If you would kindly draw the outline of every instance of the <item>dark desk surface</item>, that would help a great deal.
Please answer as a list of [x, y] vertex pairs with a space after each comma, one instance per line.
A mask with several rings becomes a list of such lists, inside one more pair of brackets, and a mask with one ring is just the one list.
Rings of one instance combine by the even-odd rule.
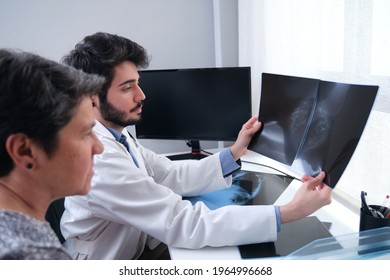
[[238, 246], [242, 259], [286, 256], [317, 239], [324, 238], [332, 236], [327, 227], [329, 224], [325, 224], [319, 221], [317, 217], [311, 216], [291, 223], [283, 224], [281, 230], [278, 234], [277, 242], [272, 242], [244, 245]]

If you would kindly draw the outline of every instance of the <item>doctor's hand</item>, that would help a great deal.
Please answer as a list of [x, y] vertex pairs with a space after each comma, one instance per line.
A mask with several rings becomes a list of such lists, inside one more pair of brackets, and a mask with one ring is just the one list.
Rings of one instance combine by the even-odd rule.
[[305, 175], [301, 178], [303, 183], [296, 193], [293, 199], [287, 204], [280, 207], [280, 212], [281, 220], [282, 224], [290, 222], [301, 219], [313, 213], [322, 207], [331, 203], [331, 197], [332, 189], [323, 183], [326, 174], [322, 171], [319, 175], [314, 178], [307, 175]]
[[236, 140], [230, 148], [231, 154], [232, 152], [233, 157], [236, 161], [247, 152], [247, 148], [251, 140], [254, 135], [261, 127], [261, 122], [257, 122], [258, 117], [254, 116], [248, 121], [243, 125], [240, 131]]

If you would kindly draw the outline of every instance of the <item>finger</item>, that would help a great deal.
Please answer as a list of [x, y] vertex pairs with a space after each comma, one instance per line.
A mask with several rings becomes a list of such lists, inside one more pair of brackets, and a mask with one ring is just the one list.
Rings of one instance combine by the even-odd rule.
[[316, 176], [316, 177], [309, 180], [304, 183], [307, 183], [307, 188], [311, 189], [315, 189], [314, 188], [321, 185], [322, 184], [325, 177], [325, 172], [320, 172], [320, 174]]
[[259, 130], [261, 128], [262, 124], [263, 123], [259, 122], [255, 124], [251, 129], [255, 131], [255, 132]]
[[301, 179], [302, 182], [305, 182], [310, 180], [314, 178], [306, 174], [304, 174]]
[[255, 134], [256, 133], [259, 131], [262, 125], [262, 123], [257, 123], [257, 124], [249, 128], [247, 128], [246, 133], [249, 137], [253, 137]]
[[324, 183], [322, 183], [321, 186], [319, 186], [320, 189], [325, 191], [328, 192], [332, 192], [333, 189], [326, 184]]
[[252, 117], [243, 125], [247, 128], [249, 128], [254, 126], [257, 121], [258, 116], [257, 118], [257, 116], [254, 116]]

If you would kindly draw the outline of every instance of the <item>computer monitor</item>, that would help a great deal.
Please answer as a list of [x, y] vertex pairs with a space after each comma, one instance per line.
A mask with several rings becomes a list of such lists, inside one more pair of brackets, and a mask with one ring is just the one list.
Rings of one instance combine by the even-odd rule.
[[138, 139], [160, 139], [183, 140], [191, 141], [194, 155], [200, 151], [199, 140], [231, 141], [235, 140], [242, 126], [251, 116], [251, 72], [250, 67], [222, 67], [216, 68], [174, 69], [150, 70], [140, 70], [140, 85], [146, 96], [141, 122], [135, 126]]

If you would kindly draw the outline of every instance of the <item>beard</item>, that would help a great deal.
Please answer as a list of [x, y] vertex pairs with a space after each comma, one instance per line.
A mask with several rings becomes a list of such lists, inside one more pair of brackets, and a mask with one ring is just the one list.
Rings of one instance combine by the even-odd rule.
[[[141, 116], [140, 114], [138, 118], [125, 118], [127, 112], [123, 111], [121, 111], [116, 108], [110, 103], [106, 99], [100, 101], [100, 112], [102, 116], [105, 120], [114, 124], [117, 125], [124, 127], [137, 124], [137, 123], [141, 121]], [[132, 112], [136, 110], [143, 105], [143, 102], [141, 102], [137, 104], [138, 105], [129, 111]]]

